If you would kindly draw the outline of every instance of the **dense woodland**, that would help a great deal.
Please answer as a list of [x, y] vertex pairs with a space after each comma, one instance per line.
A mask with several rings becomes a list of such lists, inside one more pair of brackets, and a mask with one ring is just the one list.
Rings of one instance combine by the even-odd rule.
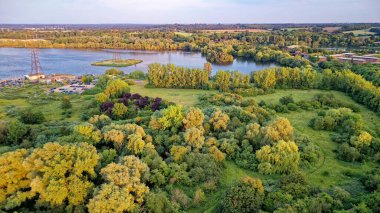
[[[380, 110], [379, 65], [342, 63], [332, 60], [319, 63], [297, 56], [285, 49], [287, 45], [301, 44], [304, 51], [319, 54], [322, 46], [351, 47], [369, 46], [379, 40], [379, 36], [357, 37], [350, 34], [279, 30], [268, 33], [194, 33], [187, 35], [161, 31], [139, 31], [73, 30], [62, 32], [39, 31], [37, 41], [0, 40], [0, 46], [79, 48], [124, 48], [129, 49], [201, 51], [209, 60], [202, 69], [179, 67], [172, 64], [150, 64], [147, 73], [136, 71], [126, 74], [115, 68], [107, 70], [102, 76], [82, 76], [82, 83], [96, 82], [95, 88], [85, 91], [82, 95], [47, 94], [50, 88], [60, 86], [28, 83], [20, 88], [0, 88], [0, 211], [11, 212], [262, 212], [361, 212], [380, 212]], [[212, 63], [228, 63], [232, 58], [243, 57], [262, 62], [276, 62], [279, 66], [248, 74], [237, 71], [221, 70], [212, 75]], [[2, 39], [31, 39], [35, 31], [16, 31], [0, 32]], [[180, 102], [190, 97], [195, 102]]]

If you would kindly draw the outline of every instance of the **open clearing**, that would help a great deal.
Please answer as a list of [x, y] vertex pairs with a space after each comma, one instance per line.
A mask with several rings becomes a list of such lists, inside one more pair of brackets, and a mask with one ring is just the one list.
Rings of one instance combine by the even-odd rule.
[[185, 89], [178, 89], [156, 88], [146, 88], [145, 89], [144, 84], [139, 84], [130, 86], [131, 88], [131, 92], [134, 93], [138, 93], [144, 96], [155, 97], [159, 97], [165, 100], [179, 104], [185, 106], [192, 106], [196, 104], [198, 100], [199, 95], [209, 94], [213, 94], [218, 92], [214, 90], [207, 90]]

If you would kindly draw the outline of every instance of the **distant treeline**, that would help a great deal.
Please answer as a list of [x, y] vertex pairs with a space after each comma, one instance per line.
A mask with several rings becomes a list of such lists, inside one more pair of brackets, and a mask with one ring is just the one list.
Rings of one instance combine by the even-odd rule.
[[[171, 31], [155, 31], [141, 30], [137, 32], [131, 32], [127, 30], [115, 30], [110, 32], [109, 30], [70, 30], [66, 31], [42, 30], [38, 31], [26, 30], [0, 31], [0, 47], [23, 47], [27, 48], [31, 47], [44, 48], [100, 48], [146, 50], [167, 50], [200, 51], [207, 56], [207, 60], [213, 63], [223, 64], [232, 62], [235, 57], [242, 57], [261, 61], [261, 55], [257, 54], [260, 50], [263, 55], [263, 61], [266, 61], [265, 52], [277, 51], [268, 55], [284, 55], [288, 58], [286, 47], [290, 45], [298, 45], [303, 48], [302, 52], [312, 52], [322, 47], [337, 47], [354, 48], [366, 46], [369, 47], [375, 46], [380, 40], [379, 36], [357, 37], [350, 33], [344, 34], [340, 33], [334, 34], [322, 32], [314, 32], [305, 30], [285, 31], [256, 32], [222, 33], [205, 33], [201, 32], [191, 33], [179, 33]], [[275, 57], [271, 56], [270, 61], [274, 61], [286, 66], [290, 66], [294, 67], [299, 66], [286, 62], [282, 62]], [[264, 53], [263, 46], [267, 46]]]

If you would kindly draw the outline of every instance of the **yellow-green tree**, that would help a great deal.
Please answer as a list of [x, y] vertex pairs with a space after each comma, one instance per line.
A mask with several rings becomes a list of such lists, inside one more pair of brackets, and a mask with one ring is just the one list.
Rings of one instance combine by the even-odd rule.
[[197, 127], [197, 128], [201, 127], [204, 119], [204, 115], [202, 111], [199, 108], [191, 107], [187, 113], [183, 122], [186, 129], [192, 128], [193, 127]]
[[130, 152], [136, 155], [142, 153], [144, 149], [145, 145], [145, 142], [140, 134], [132, 134], [128, 136], [128, 142], [127, 147]]
[[119, 150], [124, 146], [124, 143], [125, 135], [123, 131], [115, 129], [111, 129], [111, 130], [104, 132], [103, 137], [104, 135], [104, 139], [106, 142], [110, 142], [113, 143], [115, 148]]
[[0, 210], [8, 210], [18, 206], [24, 201], [33, 197], [34, 193], [29, 190], [31, 182], [31, 179], [27, 177], [30, 168], [24, 166], [23, 162], [30, 152], [24, 149], [20, 149], [15, 151], [6, 153], [0, 156], [0, 172], [1, 176], [0, 181]]
[[27, 177], [32, 180], [30, 185], [32, 193], [33, 191], [38, 197], [37, 203], [48, 203], [52, 206], [63, 206], [61, 205], [75, 206], [82, 205], [90, 193], [94, 185], [90, 180], [96, 176], [95, 169], [99, 162], [100, 157], [98, 155], [95, 147], [86, 143], [72, 144], [61, 145], [57, 143], [47, 143], [41, 148], [35, 149], [32, 154], [28, 157], [24, 163], [25, 168], [31, 169]]
[[170, 153], [174, 161], [182, 161], [184, 156], [188, 153], [189, 150], [186, 147], [182, 146], [172, 146], [170, 150]]
[[75, 132], [85, 137], [87, 139], [91, 141], [89, 142], [98, 143], [102, 139], [102, 135], [100, 130], [99, 130], [94, 126], [92, 124], [88, 124], [88, 123], [86, 124], [78, 125], [74, 127], [74, 132]]
[[259, 136], [260, 132], [260, 125], [257, 123], [251, 123], [247, 125], [246, 129], [246, 133], [245, 137], [250, 140], [252, 141], [253, 140], [258, 136]]
[[172, 105], [162, 111], [162, 117], [158, 118], [158, 121], [163, 129], [168, 129], [172, 127], [173, 127], [177, 128], [181, 126], [184, 118], [184, 110], [182, 106], [178, 105]]
[[104, 212], [134, 212], [144, 201], [145, 195], [149, 192], [149, 188], [143, 183], [143, 179], [148, 172], [148, 166], [144, 163], [134, 156], [127, 156], [119, 163], [121, 164], [111, 163], [101, 170], [101, 174], [107, 183], [101, 185], [100, 189], [96, 190], [94, 198], [91, 199], [87, 205], [89, 212], [99, 213]]
[[128, 108], [122, 103], [116, 103], [113, 108], [112, 111], [112, 113], [115, 117], [120, 118], [124, 118], [124, 117], [128, 111]]
[[230, 119], [228, 115], [224, 113], [220, 110], [216, 110], [212, 115], [209, 122], [211, 123], [215, 131], [216, 130], [226, 130]]
[[275, 87], [276, 83], [276, 69], [274, 68], [270, 69], [268, 69], [256, 72], [253, 75], [254, 79], [254, 83], [259, 87], [265, 90], [272, 89]]
[[256, 151], [256, 157], [260, 163], [258, 167], [260, 173], [265, 174], [284, 173], [288, 173], [296, 171], [298, 167], [300, 159], [300, 155], [298, 151], [298, 146], [292, 141], [287, 142], [282, 140], [271, 146], [267, 145], [262, 147], [260, 150]]
[[265, 137], [271, 141], [272, 142], [278, 141], [281, 140], [292, 140], [293, 136], [293, 128], [291, 125], [291, 124], [287, 118], [280, 117], [263, 129]]
[[129, 92], [129, 88], [128, 84], [124, 81], [120, 79], [116, 79], [109, 82], [108, 81], [107, 87], [106, 87], [104, 92], [106, 96], [111, 97], [118, 97], [125, 93]]
[[109, 98], [106, 94], [102, 92], [103, 93], [99, 93], [95, 96], [95, 100], [99, 103], [103, 103], [109, 100]]
[[373, 136], [367, 132], [365, 131], [361, 131], [359, 135], [355, 136], [352, 136], [350, 140], [351, 145], [360, 150], [361, 149], [365, 147], [366, 147], [370, 146], [373, 140]]
[[197, 149], [198, 149], [202, 148], [205, 140], [205, 138], [203, 135], [204, 131], [200, 129], [193, 127], [191, 128], [186, 130], [185, 135], [184, 133], [184, 138], [187, 143], [193, 147]]
[[212, 146], [209, 148], [209, 152], [214, 159], [218, 162], [220, 162], [224, 161], [225, 157], [225, 154], [219, 150], [216, 146]]

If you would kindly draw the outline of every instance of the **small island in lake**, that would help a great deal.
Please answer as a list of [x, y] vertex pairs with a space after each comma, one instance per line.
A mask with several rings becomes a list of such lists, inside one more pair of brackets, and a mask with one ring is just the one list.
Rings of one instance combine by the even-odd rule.
[[132, 59], [122, 59], [114, 60], [116, 59], [111, 59], [109, 60], [105, 60], [93, 63], [90, 65], [97, 66], [101, 66], [118, 67], [126, 67], [138, 64], [142, 62], [142, 60]]

